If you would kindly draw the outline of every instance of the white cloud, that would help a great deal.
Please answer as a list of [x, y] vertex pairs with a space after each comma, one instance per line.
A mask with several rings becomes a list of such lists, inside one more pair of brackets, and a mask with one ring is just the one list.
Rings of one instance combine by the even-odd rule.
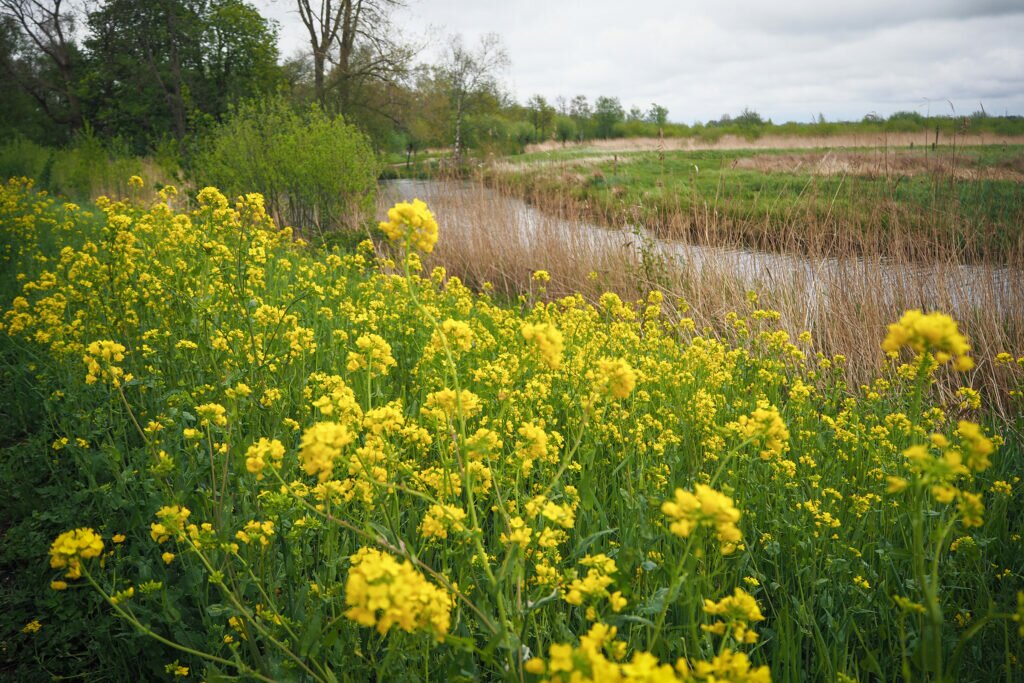
[[[779, 0], [769, 3], [746, 0], [720, 0], [715, 4], [661, 0], [608, 1], [604, 0], [418, 0], [398, 15], [397, 25], [411, 36], [429, 36], [435, 43], [425, 56], [428, 60], [442, 53], [446, 34], [461, 33], [471, 45], [484, 32], [501, 34], [513, 63], [505, 82], [521, 102], [536, 92], [552, 100], [559, 95], [619, 96], [625, 106], [648, 107], [652, 101], [668, 107], [673, 121], [707, 120], [748, 106], [777, 121], [806, 120], [822, 112], [829, 119], [856, 119], [871, 111], [884, 115], [900, 109], [949, 110], [949, 99], [959, 114], [971, 113], [981, 101], [990, 113], [1024, 113], [1024, 4], [1017, 0], [860, 0], [856, 3], [813, 0]], [[306, 35], [289, 0], [260, 0], [258, 6], [282, 23], [281, 50], [285, 55], [305, 47]]]

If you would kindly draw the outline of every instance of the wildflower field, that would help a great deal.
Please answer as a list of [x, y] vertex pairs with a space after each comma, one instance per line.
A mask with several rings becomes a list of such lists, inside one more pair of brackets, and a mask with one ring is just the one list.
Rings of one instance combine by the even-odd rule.
[[1018, 679], [1024, 675], [1024, 569], [1021, 419], [1022, 348], [995, 357], [1010, 389], [1010, 415], [996, 418], [972, 383], [970, 333], [941, 312], [909, 311], [886, 330], [864, 330], [863, 343], [888, 356], [884, 373], [868, 385], [847, 384], [843, 357], [819, 354], [809, 333], [792, 339], [753, 292], [717, 334], [665, 311], [686, 309], [655, 290], [639, 301], [545, 296], [548, 272], [535, 272], [531, 291], [511, 301], [472, 291], [440, 267], [426, 273], [420, 258], [445, 238], [444, 220], [418, 201], [396, 204], [380, 227], [380, 239], [348, 252], [310, 247], [269, 220], [259, 194], [230, 201], [211, 187], [189, 202], [168, 186], [152, 199], [137, 178], [129, 197], [80, 208], [14, 179], [0, 189], [2, 453], [0, 672], [14, 680], [207, 680], [825, 681]]

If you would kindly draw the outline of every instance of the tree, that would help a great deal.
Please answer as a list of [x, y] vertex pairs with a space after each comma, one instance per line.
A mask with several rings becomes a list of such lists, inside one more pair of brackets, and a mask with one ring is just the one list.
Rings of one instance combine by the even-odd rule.
[[668, 109], [653, 102], [647, 116], [647, 120], [660, 126], [664, 126], [667, 122]]
[[577, 95], [572, 100], [570, 104], [569, 115], [575, 120], [578, 125], [585, 120], [590, 118], [592, 114], [591, 108], [585, 95]]
[[760, 114], [755, 111], [745, 107], [739, 116], [732, 120], [737, 125], [750, 127], [751, 126], [761, 126], [764, 122]]
[[382, 79], [395, 72], [405, 70], [414, 51], [393, 41], [390, 17], [392, 10], [405, 4], [400, 0], [296, 0], [299, 15], [309, 35], [312, 55], [315, 96], [323, 108], [327, 105], [327, 63], [333, 61], [332, 77], [333, 87], [337, 90], [341, 110], [346, 110], [355, 81], [368, 78]]
[[446, 84], [451, 112], [453, 132], [453, 155], [458, 163], [461, 159], [463, 148], [463, 137], [462, 130], [465, 119], [481, 96], [489, 92], [494, 93], [498, 87], [497, 77], [499, 72], [507, 68], [509, 64], [507, 53], [498, 34], [490, 33], [482, 36], [476, 49], [471, 51], [464, 46], [461, 36], [457, 35], [450, 39], [447, 55], [437, 69], [438, 78]]
[[549, 105], [544, 97], [540, 95], [535, 95], [526, 103], [530, 113], [530, 120], [537, 133], [538, 140], [543, 141], [549, 138], [553, 127], [556, 112], [555, 108]]
[[564, 145], [570, 140], [575, 139], [578, 132], [576, 122], [571, 118], [560, 114], [556, 119], [555, 126], [557, 139]]
[[206, 139], [191, 172], [201, 188], [205, 183], [217, 186], [230, 195], [256, 191], [264, 195], [267, 209], [279, 224], [307, 231], [313, 228], [320, 232], [360, 225], [373, 208], [379, 169], [373, 152], [365, 135], [339, 117], [327, 116], [315, 105], [298, 114], [282, 96], [273, 96], [240, 104]]
[[569, 113], [575, 124], [577, 138], [581, 143], [586, 136], [586, 129], [592, 115], [592, 110], [585, 95], [577, 95], [572, 100], [569, 106]]
[[124, 135], [140, 149], [170, 130], [181, 148], [188, 133], [203, 119], [219, 119], [232, 102], [273, 90], [280, 77], [276, 47], [276, 28], [243, 0], [109, 0], [88, 16], [91, 33], [86, 43], [89, 72], [87, 83], [92, 117], [99, 129], [110, 135]]
[[[20, 42], [20, 50], [0, 50], [3, 68], [38, 104], [41, 110], [56, 123], [66, 125], [71, 132], [81, 127], [83, 119], [80, 100], [78, 96], [80, 53], [73, 39], [75, 28], [75, 17], [64, 5], [63, 0], [0, 0], [0, 16], [6, 23], [5, 32], [13, 38], [17, 31], [25, 40]], [[49, 64], [57, 77], [50, 78], [46, 68], [36, 60], [36, 55]]]
[[328, 51], [336, 40], [345, 14], [346, 6], [351, 7], [351, 2], [342, 2], [332, 6], [331, 0], [321, 0], [318, 10], [310, 0], [297, 0], [297, 6], [300, 17], [309, 34], [313, 60], [313, 72], [316, 98], [321, 106], [325, 106], [325, 90], [324, 83]]
[[624, 115], [622, 106], [618, 98], [602, 96], [595, 101], [593, 117], [596, 125], [596, 136], [603, 138], [609, 138], [613, 136], [615, 125], [623, 121]]

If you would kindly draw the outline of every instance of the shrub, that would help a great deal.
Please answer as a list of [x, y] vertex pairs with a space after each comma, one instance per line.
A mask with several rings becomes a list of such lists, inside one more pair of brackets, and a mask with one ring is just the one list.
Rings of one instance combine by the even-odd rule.
[[359, 225], [373, 207], [378, 169], [376, 158], [366, 137], [340, 117], [330, 117], [315, 107], [301, 113], [294, 112], [282, 97], [241, 104], [226, 121], [214, 129], [197, 154], [193, 169], [194, 180], [200, 185], [215, 185], [234, 195], [257, 191], [264, 195], [268, 210], [279, 223], [291, 225], [301, 230], [314, 229], [318, 232]]

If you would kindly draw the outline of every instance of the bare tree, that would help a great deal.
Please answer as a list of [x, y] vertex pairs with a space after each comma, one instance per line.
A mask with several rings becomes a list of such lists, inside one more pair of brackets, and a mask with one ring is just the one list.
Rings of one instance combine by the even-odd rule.
[[324, 86], [325, 68], [329, 49], [336, 39], [345, 14], [346, 6], [350, 6], [350, 0], [334, 3], [329, 0], [322, 0], [318, 3], [308, 0], [297, 0], [297, 8], [303, 23], [309, 34], [312, 51], [315, 92], [316, 97], [322, 107], [325, 103], [325, 90]]
[[[51, 62], [56, 71], [59, 82], [54, 84], [39, 74], [29, 77], [10, 60], [5, 59], [4, 68], [11, 73], [54, 122], [67, 125], [73, 130], [82, 126], [81, 104], [76, 91], [76, 62], [77, 48], [74, 42], [75, 15], [62, 0], [0, 0], [0, 16], [7, 17], [14, 22], [24, 37], [42, 55]], [[55, 103], [55, 99], [66, 104], [66, 112], [62, 112]]]
[[[315, 94], [322, 107], [326, 105], [327, 94], [326, 77], [328, 63], [332, 63], [341, 104], [344, 110], [354, 80], [387, 72], [394, 64], [403, 62], [403, 50], [390, 38], [391, 32], [390, 12], [405, 4], [400, 0], [296, 0], [298, 12], [309, 34], [312, 51]], [[367, 47], [362, 53], [373, 55], [370, 59], [361, 59], [357, 69], [353, 65], [361, 43]], [[337, 60], [332, 58], [336, 48]]]
[[448, 51], [439, 69], [439, 75], [447, 83], [454, 127], [454, 137], [453, 154], [457, 164], [461, 159], [463, 147], [462, 132], [463, 123], [466, 115], [471, 108], [474, 99], [483, 92], [497, 90], [497, 75], [509, 67], [509, 58], [498, 34], [490, 33], [482, 36], [478, 45], [474, 50], [467, 49], [463, 44], [461, 36], [457, 35], [450, 39]]

